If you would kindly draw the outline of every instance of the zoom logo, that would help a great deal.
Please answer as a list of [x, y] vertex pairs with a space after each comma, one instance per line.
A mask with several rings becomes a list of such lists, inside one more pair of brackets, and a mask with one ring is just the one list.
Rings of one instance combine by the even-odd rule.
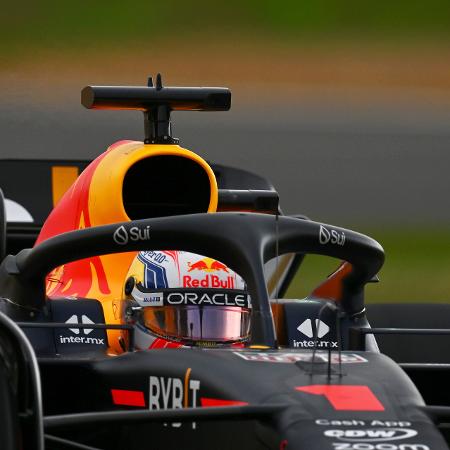
[[346, 237], [343, 231], [338, 232], [338, 231], [333, 229], [329, 230], [320, 224], [319, 237], [319, 244], [325, 245], [329, 243], [341, 246], [344, 246]]
[[145, 228], [131, 227], [128, 231], [123, 225], [116, 229], [113, 235], [113, 240], [119, 245], [126, 245], [130, 241], [136, 242], [137, 241], [145, 241], [150, 239], [150, 226], [146, 226]]
[[388, 443], [375, 444], [363, 443], [332, 443], [334, 450], [430, 450], [429, 446], [422, 444], [401, 444], [397, 445]]

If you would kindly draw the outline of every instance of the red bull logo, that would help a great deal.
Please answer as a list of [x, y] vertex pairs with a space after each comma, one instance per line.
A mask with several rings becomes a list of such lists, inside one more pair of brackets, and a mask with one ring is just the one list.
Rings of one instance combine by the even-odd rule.
[[[200, 272], [205, 272], [205, 276], [201, 278], [198, 276], [191, 276], [187, 275], [183, 276], [183, 287], [190, 287], [235, 289], [235, 277], [231, 275], [225, 276], [225, 274], [229, 274], [230, 272], [227, 266], [220, 262], [209, 257], [205, 257], [193, 263], [188, 262], [189, 267], [188, 272], [198, 271]], [[218, 272], [217, 276], [214, 272]]]
[[189, 268], [188, 273], [194, 270], [198, 270], [208, 272], [212, 272], [223, 271], [229, 273], [227, 266], [218, 261], [207, 257], [193, 263], [188, 262]]
[[204, 278], [194, 278], [188, 275], [183, 276], [183, 287], [189, 287], [216, 288], [231, 289], [235, 289], [235, 279], [231, 276], [227, 276], [225, 280], [216, 275], [211, 275], [207, 274]]

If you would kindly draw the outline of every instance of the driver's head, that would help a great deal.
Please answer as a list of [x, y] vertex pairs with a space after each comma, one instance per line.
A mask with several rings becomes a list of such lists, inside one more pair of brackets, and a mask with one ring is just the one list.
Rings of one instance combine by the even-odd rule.
[[127, 300], [125, 309], [126, 321], [135, 325], [135, 341], [138, 349], [190, 346], [223, 346], [244, 343], [248, 340], [249, 334], [251, 303], [242, 278], [222, 263], [213, 259], [184, 251], [144, 251], [137, 254], [130, 267], [125, 282], [124, 293]]

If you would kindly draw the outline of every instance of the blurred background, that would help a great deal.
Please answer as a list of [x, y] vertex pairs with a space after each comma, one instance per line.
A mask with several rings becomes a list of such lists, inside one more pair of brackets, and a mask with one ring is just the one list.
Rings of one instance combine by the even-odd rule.
[[[0, 129], [1, 137], [0, 158], [79, 159], [94, 158], [118, 138], [143, 139], [143, 124], [140, 112], [87, 111], [80, 106], [80, 89], [89, 84], [145, 84], [147, 77], [161, 71], [165, 85], [229, 86], [233, 93], [233, 109], [226, 113], [174, 113], [174, 136], [182, 138], [180, 143], [212, 161], [252, 170], [269, 178], [279, 192], [285, 213], [302, 213], [315, 220], [347, 227], [370, 235], [382, 243], [388, 256], [378, 284], [368, 287], [369, 301], [450, 301], [450, 3], [444, 0], [379, 2], [325, 0], [272, 2], [251, 0], [244, 2], [171, 1], [155, 2], [147, 0], [78, 2], [44, 0], [4, 4], [0, 18]], [[320, 258], [310, 257], [289, 295], [302, 296], [334, 266]]]

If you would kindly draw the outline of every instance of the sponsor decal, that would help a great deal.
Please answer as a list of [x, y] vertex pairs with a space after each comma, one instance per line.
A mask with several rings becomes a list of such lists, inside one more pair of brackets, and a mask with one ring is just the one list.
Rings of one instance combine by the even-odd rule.
[[[150, 376], [149, 381], [149, 396], [148, 405], [149, 409], [156, 410], [203, 407], [234, 406], [242, 406], [249, 404], [243, 401], [213, 398], [207, 397], [200, 397], [200, 391], [201, 385], [199, 380], [191, 378], [191, 368], [187, 368], [183, 378], [159, 376]], [[135, 402], [137, 406], [141, 406], [142, 400], [136, 391], [124, 391], [127, 401]], [[182, 426], [182, 422], [170, 423], [173, 428], [178, 428]], [[196, 422], [191, 422], [192, 430], [197, 428]], [[164, 426], [168, 426], [167, 422]]]
[[[307, 340], [299, 341], [294, 339], [292, 342], [294, 348], [314, 348], [315, 344], [313, 340]], [[337, 341], [318, 341], [316, 345], [316, 348], [338, 348], [338, 344]]]
[[192, 305], [197, 306], [229, 306], [247, 308], [251, 308], [251, 301], [250, 297], [245, 291], [239, 290], [228, 291], [226, 292], [218, 289], [200, 290], [202, 291], [183, 289], [178, 290], [172, 289], [166, 289], [159, 292], [154, 292], [150, 290], [142, 290], [139, 285], [134, 287], [131, 296], [142, 306], [181, 306], [188, 306]]
[[[81, 329], [83, 333], [87, 335], [93, 331], [93, 329], [89, 329], [85, 328], [86, 329], [73, 328], [69, 328], [70, 331], [75, 334], [80, 334]], [[76, 323], [76, 324], [80, 323], [77, 315], [72, 315], [69, 319], [64, 322], [67, 323]], [[93, 324], [94, 322], [85, 315], [81, 315], [81, 323], [86, 324]]]
[[[310, 338], [313, 338], [315, 334], [313, 328], [311, 319], [307, 319], [297, 327], [298, 331]], [[315, 320], [315, 325], [318, 338], [324, 337], [330, 330], [329, 326], [322, 321], [318, 319]]]
[[[311, 339], [317, 334], [318, 340], [324, 337], [330, 332], [330, 328], [327, 324], [322, 321], [318, 319], [315, 320], [307, 319], [296, 328], [300, 333], [306, 336]], [[316, 342], [316, 344], [314, 340], [299, 340], [293, 339], [292, 344], [294, 348], [312, 348], [316, 346], [318, 348], [338, 348], [338, 344], [337, 341], [331, 341], [321, 340]]]
[[341, 441], [352, 442], [382, 442], [400, 440], [408, 439], [417, 436], [417, 431], [412, 429], [404, 428], [369, 428], [365, 429], [349, 429], [345, 430], [341, 429], [333, 429], [324, 431], [324, 436], [329, 437], [336, 438]]
[[128, 243], [128, 233], [124, 226], [120, 226], [120, 227], [116, 229], [113, 235], [113, 238], [116, 243], [120, 245], [124, 245]]
[[132, 227], [128, 230], [122, 225], [115, 230], [113, 234], [113, 240], [119, 245], [126, 245], [130, 241], [134, 242], [139, 241], [145, 241], [150, 239], [150, 226], [144, 227], [146, 228]]
[[343, 426], [347, 427], [350, 426], [373, 427], [379, 427], [388, 428], [392, 427], [397, 428], [407, 428], [412, 426], [411, 422], [407, 421], [378, 420], [373, 420], [367, 421], [359, 419], [340, 420], [336, 419], [316, 419], [315, 424], [322, 426]]
[[222, 263], [209, 257], [205, 257], [193, 263], [192, 262], [188, 262], [189, 267], [188, 272], [191, 272], [195, 270], [203, 271], [208, 272], [214, 272], [221, 271], [229, 273], [228, 267]]
[[319, 244], [325, 245], [329, 243], [335, 245], [344, 246], [346, 238], [344, 231], [339, 231], [332, 229], [328, 229], [322, 225], [320, 225], [319, 234]]
[[200, 293], [196, 292], [174, 292], [168, 293], [164, 300], [165, 304], [170, 305], [185, 305], [208, 306], [208, 305], [215, 306], [233, 306], [237, 307], [250, 308], [251, 304], [249, 295], [240, 291], [237, 293], [233, 293], [229, 292], [225, 293], [221, 292], [214, 293], [210, 292], [204, 292]]
[[427, 445], [419, 444], [392, 444], [388, 443], [372, 444], [363, 442], [361, 443], [332, 443], [334, 450], [431, 450]]
[[[249, 352], [244, 351], [240, 352], [233, 352], [238, 356], [248, 361], [266, 362], [273, 363], [294, 363], [298, 361], [307, 362], [311, 362], [312, 356], [312, 352], [295, 352], [290, 353], [266, 352]], [[367, 363], [368, 360], [357, 354], [341, 353], [341, 361], [344, 364], [359, 363]], [[315, 361], [327, 363], [329, 357], [328, 352], [317, 352], [315, 356]], [[339, 355], [331, 354], [331, 364], [339, 364]]]
[[[183, 378], [156, 376], [150, 376], [149, 381], [149, 409], [157, 410], [185, 408], [186, 407], [197, 407], [199, 402], [200, 380], [190, 379], [191, 369], [188, 368]], [[173, 428], [179, 428], [182, 423], [170, 423]], [[196, 429], [196, 423], [192, 422], [192, 429]]]
[[324, 396], [335, 410], [342, 411], [384, 411], [384, 406], [368, 386], [360, 385], [336, 385], [329, 384], [325, 385], [317, 385], [301, 386], [294, 388], [298, 391], [320, 396]]
[[329, 429], [323, 432], [325, 437], [336, 439], [341, 442], [332, 442], [334, 450], [430, 450], [427, 445], [414, 443], [391, 443], [394, 441], [410, 439], [417, 436], [418, 432], [410, 427], [413, 425], [408, 421], [379, 420], [377, 419], [368, 420], [354, 419], [316, 419], [315, 424], [321, 426], [355, 427], [356, 428], [338, 429]]
[[[226, 265], [218, 261], [208, 257], [204, 257], [194, 262], [188, 262], [188, 273], [195, 272], [191, 275], [183, 275], [183, 287], [193, 287], [235, 289], [235, 279], [233, 276], [229, 275], [230, 271]], [[204, 273], [203, 277], [198, 276], [202, 273]]]
[[[85, 335], [89, 335], [94, 329], [89, 329], [69, 328], [70, 331], [77, 336], [64, 336], [60, 335], [59, 340], [61, 344], [73, 344], [73, 343], [97, 345], [105, 345], [105, 339], [103, 338], [94, 337], [78, 336], [82, 333]], [[86, 324], [93, 324], [94, 322], [85, 315], [81, 315], [81, 321], [79, 321], [79, 317], [77, 315], [73, 315], [64, 323], [75, 324], [81, 323]]]
[[183, 287], [201, 287], [205, 288], [209, 287], [212, 288], [235, 289], [235, 279], [231, 276], [227, 276], [225, 280], [216, 275], [211, 275], [207, 274], [202, 278], [195, 278], [191, 276], [187, 275], [183, 275]]
[[163, 292], [158, 292], [148, 293], [142, 292], [134, 285], [131, 295], [136, 302], [141, 306], [164, 306], [163, 297]]
[[90, 337], [78, 336], [67, 336], [65, 337], [61, 335], [59, 337], [61, 345], [62, 344], [74, 344], [72, 343], [79, 344], [104, 345], [105, 345], [105, 339], [103, 338]]

